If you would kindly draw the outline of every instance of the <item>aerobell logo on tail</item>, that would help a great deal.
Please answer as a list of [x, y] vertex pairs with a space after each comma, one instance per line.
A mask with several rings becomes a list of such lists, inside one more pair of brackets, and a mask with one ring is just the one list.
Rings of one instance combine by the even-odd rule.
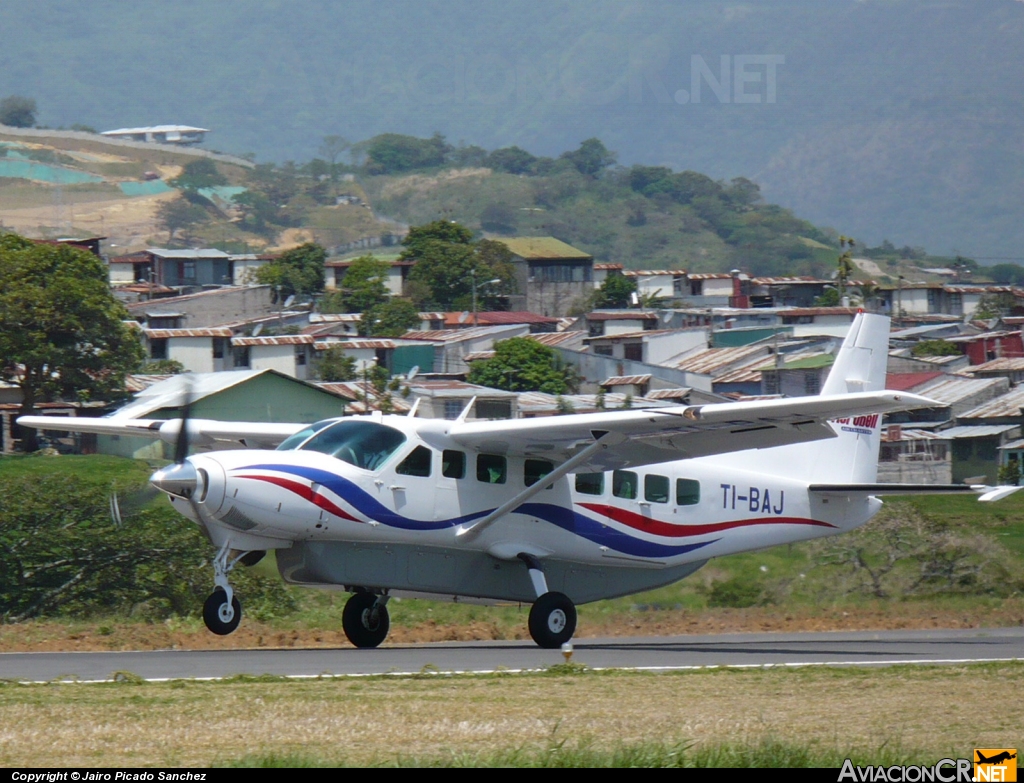
[[872, 435], [879, 424], [880, 415], [876, 414], [848, 418], [838, 419], [833, 420], [834, 424], [840, 425], [842, 431], [868, 435]]
[[1016, 749], [1010, 749], [974, 748], [974, 775], [973, 780], [979, 783], [986, 782], [1010, 783], [1017, 780], [1017, 754]]

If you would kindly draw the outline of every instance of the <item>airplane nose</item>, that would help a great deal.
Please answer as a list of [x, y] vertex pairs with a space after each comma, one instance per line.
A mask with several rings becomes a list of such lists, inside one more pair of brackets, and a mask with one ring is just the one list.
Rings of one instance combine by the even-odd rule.
[[156, 471], [150, 476], [150, 483], [159, 490], [171, 495], [187, 499], [194, 495], [200, 483], [200, 477], [195, 467], [189, 461], [171, 465]]

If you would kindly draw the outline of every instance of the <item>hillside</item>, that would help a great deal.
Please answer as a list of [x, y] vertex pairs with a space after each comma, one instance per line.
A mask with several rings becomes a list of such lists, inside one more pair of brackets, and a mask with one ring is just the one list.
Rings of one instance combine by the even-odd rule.
[[[256, 0], [242, 4], [179, 3], [41, 0], [1, 5], [0, 95], [31, 95], [40, 105], [39, 122], [53, 127], [84, 123], [100, 129], [181, 121], [213, 129], [207, 146], [275, 161], [312, 158], [325, 135], [338, 134], [355, 141], [388, 131], [426, 136], [435, 131], [491, 149], [516, 144], [537, 154], [555, 155], [594, 135], [618, 153], [621, 164], [659, 164], [705, 172], [715, 180], [746, 176], [760, 183], [767, 198], [814, 222], [877, 244], [884, 238], [946, 254], [1019, 257], [1024, 234], [1024, 155], [1019, 136], [1022, 101], [1024, 3], [1007, 0], [842, 0], [820, 4], [783, 0], [756, 3], [595, 0], [591, 2], [516, 0], [500, 4], [353, 0], [342, 7], [307, 1]], [[775, 58], [773, 91], [764, 57]], [[737, 94], [736, 70], [750, 78]]]

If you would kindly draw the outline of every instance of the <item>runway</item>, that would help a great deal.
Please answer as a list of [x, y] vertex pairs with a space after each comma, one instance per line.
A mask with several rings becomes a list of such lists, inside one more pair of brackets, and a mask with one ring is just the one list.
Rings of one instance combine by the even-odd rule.
[[[85, 681], [109, 680], [117, 672], [128, 672], [150, 680], [222, 678], [237, 675], [273, 675], [293, 677], [358, 676], [436, 672], [466, 673], [541, 669], [564, 662], [559, 650], [541, 650], [528, 641], [411, 644], [375, 649], [251, 649], [247, 650], [43, 653], [0, 653], [0, 680], [46, 682], [61, 679]], [[1024, 627], [991, 629], [816, 633], [772, 633], [640, 638], [600, 638], [575, 640], [572, 662], [599, 669], [681, 670], [706, 667], [828, 666], [876, 666], [906, 664], [947, 665], [962, 663], [1024, 660]]]

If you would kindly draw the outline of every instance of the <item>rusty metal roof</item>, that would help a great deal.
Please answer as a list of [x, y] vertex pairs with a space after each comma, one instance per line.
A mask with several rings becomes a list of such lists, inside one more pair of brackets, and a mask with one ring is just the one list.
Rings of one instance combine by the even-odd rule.
[[580, 331], [563, 331], [561, 332], [539, 333], [529, 335], [528, 337], [537, 342], [550, 347], [577, 340], [581, 340], [586, 336], [586, 332]]
[[[732, 275], [725, 273], [688, 273], [688, 279], [700, 281], [701, 280], [727, 279], [731, 279]], [[745, 280], [745, 276], [741, 275], [740, 278]]]
[[212, 328], [190, 328], [168, 329], [154, 329], [144, 328], [143, 331], [149, 339], [195, 338], [229, 338], [233, 336], [232, 330], [224, 327], [216, 327]]
[[493, 359], [496, 354], [496, 352], [492, 350], [488, 351], [481, 351], [471, 352], [462, 357], [463, 361], [468, 363], [474, 361]]
[[623, 264], [615, 263], [596, 263], [592, 266], [594, 270], [620, 270], [624, 269]]
[[457, 328], [467, 325], [471, 326], [476, 325], [485, 326], [489, 325], [540, 324], [548, 324], [553, 325], [557, 324], [559, 319], [542, 315], [527, 311], [487, 311], [468, 315], [463, 322], [464, 312], [450, 312], [444, 314], [445, 326]]
[[605, 341], [614, 341], [624, 339], [636, 339], [645, 337], [666, 335], [689, 330], [669, 329], [660, 329], [656, 330], [642, 330], [616, 334], [591, 337], [584, 337], [584, 342]]
[[678, 369], [700, 374], [715, 376], [736, 369], [736, 366], [759, 362], [765, 357], [770, 355], [767, 345], [755, 345], [724, 348], [710, 348], [691, 355], [676, 363]]
[[300, 334], [298, 335], [262, 336], [256, 337], [236, 337], [232, 339], [232, 345], [239, 346], [262, 346], [285, 345], [314, 345], [315, 339], [312, 335]]
[[1024, 371], [1024, 357], [1003, 357], [971, 367], [969, 371], [973, 373], [990, 372], [1019, 372]]
[[675, 270], [656, 270], [646, 269], [644, 270], [627, 270], [622, 273], [626, 276], [635, 277], [672, 275], [670, 276], [686, 276], [687, 274], [686, 270], [679, 269]]
[[326, 350], [333, 347], [339, 346], [343, 348], [358, 350], [365, 350], [392, 349], [396, 347], [396, 343], [392, 340], [388, 339], [376, 339], [369, 338], [365, 339], [331, 340], [319, 340], [314, 343], [315, 349], [319, 351]]
[[601, 382], [600, 386], [619, 386], [632, 385], [641, 386], [649, 383], [652, 376], [651, 374], [644, 374], [643, 375], [613, 376]]
[[638, 311], [632, 312], [624, 311], [614, 312], [607, 312], [599, 311], [590, 313], [585, 317], [591, 321], [624, 320], [657, 320], [658, 317], [656, 313]]
[[[963, 414], [958, 418], [969, 419], [975, 419], [1009, 417], [1021, 417], [1024, 406], [1024, 385], [1018, 387], [1001, 396], [979, 406]], [[991, 382], [998, 382], [998, 378], [988, 379]], [[931, 396], [927, 391], [921, 391], [926, 396]]]

